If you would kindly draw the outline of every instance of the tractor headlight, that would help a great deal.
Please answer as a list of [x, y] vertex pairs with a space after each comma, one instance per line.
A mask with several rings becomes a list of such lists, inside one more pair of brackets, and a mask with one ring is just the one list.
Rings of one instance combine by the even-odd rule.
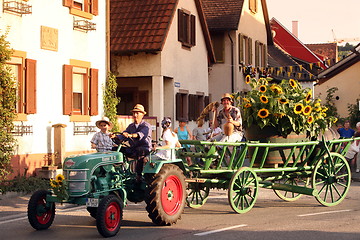
[[86, 180], [86, 171], [70, 171], [68, 175], [68, 179], [71, 180]]

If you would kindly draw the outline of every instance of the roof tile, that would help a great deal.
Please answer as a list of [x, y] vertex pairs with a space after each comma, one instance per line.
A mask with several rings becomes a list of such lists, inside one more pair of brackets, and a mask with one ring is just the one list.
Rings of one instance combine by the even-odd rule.
[[111, 51], [121, 53], [147, 51], [158, 51], [162, 49], [165, 39], [167, 31], [171, 22], [171, 19], [174, 15], [178, 0], [159, 0], [155, 1], [151, 0], [111, 0], [110, 5], [110, 44]]

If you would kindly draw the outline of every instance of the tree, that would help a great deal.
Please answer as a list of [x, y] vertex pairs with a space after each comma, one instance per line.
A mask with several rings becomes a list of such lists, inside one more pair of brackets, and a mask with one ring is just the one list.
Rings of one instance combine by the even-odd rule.
[[14, 126], [13, 122], [16, 116], [16, 91], [17, 85], [9, 67], [6, 63], [11, 57], [12, 51], [10, 48], [10, 43], [6, 39], [7, 33], [0, 35], [0, 127], [1, 125], [0, 132], [0, 182], [4, 181], [8, 175], [12, 171], [11, 164], [11, 159], [13, 155], [16, 141], [11, 132], [13, 130]]
[[116, 77], [113, 73], [108, 73], [108, 77], [104, 88], [104, 93], [103, 100], [104, 110], [105, 116], [109, 118], [110, 122], [114, 124], [112, 131], [115, 132], [119, 131], [119, 127], [117, 121], [116, 114], [117, 116], [117, 105], [121, 99], [116, 96], [117, 84]]

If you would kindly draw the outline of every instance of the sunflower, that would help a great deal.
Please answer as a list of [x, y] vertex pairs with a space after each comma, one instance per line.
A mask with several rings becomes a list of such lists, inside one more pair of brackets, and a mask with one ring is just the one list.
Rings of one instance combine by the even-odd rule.
[[320, 112], [321, 111], [321, 107], [319, 106], [313, 109], [317, 112]]
[[243, 106], [246, 108], [248, 108], [252, 106], [250, 103], [247, 103]]
[[59, 174], [55, 177], [55, 181], [59, 183], [63, 181], [64, 179], [65, 181], [65, 177], [61, 174]]
[[321, 106], [320, 102], [316, 102], [314, 105], [314, 107], [320, 107]]
[[309, 103], [311, 101], [312, 95], [312, 90], [310, 90], [307, 94], [306, 98], [305, 99], [306, 103]]
[[309, 116], [307, 120], [307, 123], [311, 124], [311, 122], [312, 124], [314, 120], [313, 116]]
[[266, 104], [267, 102], [268, 104], [268, 99], [265, 95], [261, 95], [260, 98], [260, 100], [261, 102]]
[[293, 88], [297, 87], [297, 84], [295, 80], [294, 79], [290, 79], [289, 82], [290, 86]]
[[56, 188], [59, 187], [58, 181], [57, 183], [54, 179], [50, 179], [50, 185], [52, 188]]
[[311, 113], [312, 109], [310, 105], [307, 105], [303, 110], [304, 115], [309, 115]]
[[339, 119], [335, 117], [333, 121], [333, 123], [336, 123], [338, 120]]
[[281, 104], [285, 104], [289, 102], [287, 99], [283, 98], [279, 98], [278, 100]]
[[266, 85], [262, 85], [259, 87], [259, 91], [262, 93], [265, 93], [267, 89]]
[[294, 108], [294, 113], [296, 114], [300, 114], [303, 110], [304, 107], [303, 104], [299, 103], [300, 104], [296, 104]]
[[263, 108], [264, 109], [260, 109], [258, 112], [257, 116], [259, 116], [261, 118], [265, 118], [269, 116], [269, 111], [268, 110]]
[[245, 79], [245, 83], [248, 84], [250, 83], [250, 79], [251, 79], [250, 75], [246, 75]]
[[281, 87], [274, 84], [269, 88], [275, 93], [278, 94], [282, 94], [283, 92], [282, 88]]
[[329, 109], [326, 107], [322, 109], [322, 112], [325, 112]]
[[281, 113], [274, 113], [273, 115], [276, 117], [281, 118], [285, 116], [287, 114]]
[[246, 98], [243, 98], [243, 101], [246, 102], [250, 102], [250, 100]]

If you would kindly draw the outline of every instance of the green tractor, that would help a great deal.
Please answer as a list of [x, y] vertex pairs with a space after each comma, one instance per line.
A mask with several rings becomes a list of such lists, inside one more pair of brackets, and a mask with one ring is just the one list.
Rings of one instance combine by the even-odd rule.
[[172, 159], [166, 160], [158, 158], [151, 154], [144, 166], [142, 182], [137, 180], [134, 171], [135, 160], [127, 159], [120, 151], [101, 152], [69, 157], [65, 159], [63, 166], [64, 176], [60, 176], [52, 190], [39, 190], [32, 195], [28, 204], [28, 219], [32, 227], [39, 231], [49, 228], [54, 220], [56, 203], [68, 203], [86, 206], [90, 215], [96, 219], [96, 225], [99, 232], [103, 237], [110, 237], [116, 235], [120, 228], [123, 215], [123, 209], [127, 202], [138, 202], [145, 201], [149, 218], [157, 225], [170, 225], [176, 223], [184, 210], [186, 195], [185, 168], [181, 159]]

